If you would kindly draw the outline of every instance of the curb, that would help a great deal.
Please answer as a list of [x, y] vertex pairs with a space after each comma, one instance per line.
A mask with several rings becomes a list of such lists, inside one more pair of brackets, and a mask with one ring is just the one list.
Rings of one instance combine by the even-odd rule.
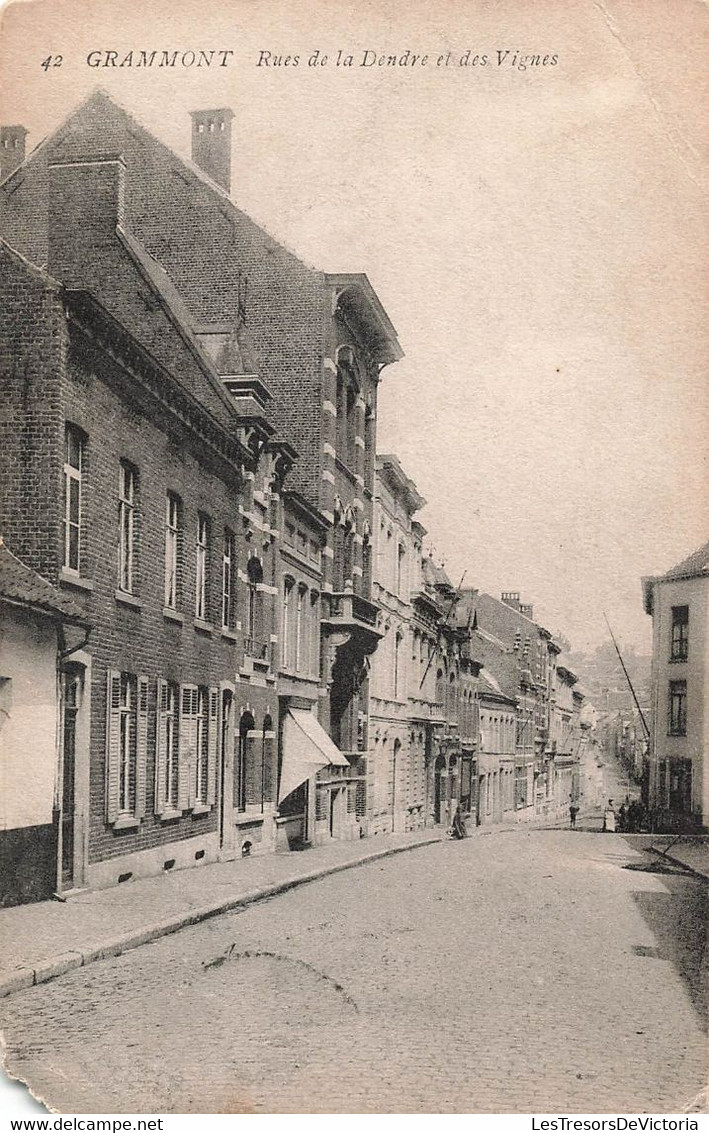
[[211, 904], [186, 910], [181, 914], [100, 942], [84, 951], [68, 951], [43, 960], [34, 968], [20, 967], [0, 978], [0, 998], [56, 978], [68, 972], [100, 960], [116, 957], [130, 950], [227, 912], [265, 900], [303, 885], [337, 873], [388, 857], [445, 841], [442, 836], [408, 844], [371, 852], [349, 861], [322, 867], [283, 881], [269, 884], [243, 892], [237, 896], [220, 900]]

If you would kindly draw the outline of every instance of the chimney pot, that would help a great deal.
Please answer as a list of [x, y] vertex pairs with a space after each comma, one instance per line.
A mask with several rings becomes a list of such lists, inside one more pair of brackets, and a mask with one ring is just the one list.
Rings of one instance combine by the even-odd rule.
[[231, 124], [233, 113], [228, 107], [210, 110], [191, 111], [192, 125], [191, 154], [193, 162], [217, 184], [229, 194], [231, 183]]
[[8, 177], [24, 162], [25, 154], [27, 129], [20, 125], [0, 127], [0, 183]]

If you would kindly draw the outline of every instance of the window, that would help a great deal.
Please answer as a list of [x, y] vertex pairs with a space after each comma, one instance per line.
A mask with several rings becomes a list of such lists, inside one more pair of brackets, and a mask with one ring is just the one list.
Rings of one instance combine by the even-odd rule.
[[177, 685], [161, 680], [158, 684], [158, 715], [156, 735], [156, 748], [155, 813], [160, 814], [176, 810], [178, 805], [180, 736], [179, 731], [179, 689]]
[[686, 681], [671, 681], [669, 687], [669, 735], [686, 735], [687, 725], [687, 692]]
[[249, 759], [249, 733], [254, 731], [255, 723], [253, 715], [247, 712], [242, 715], [239, 726], [236, 774], [234, 780], [234, 805], [238, 811], [245, 811], [247, 795], [247, 763]]
[[119, 757], [120, 763], [119, 780], [119, 807], [122, 812], [130, 813], [132, 809], [132, 801], [134, 786], [135, 729], [132, 717], [135, 696], [132, 679], [125, 673], [121, 675], [119, 709]]
[[74, 573], [79, 574], [81, 549], [80, 538], [82, 494], [82, 481], [85, 459], [85, 443], [82, 433], [74, 426], [67, 424], [65, 434], [64, 489], [64, 544], [63, 563], [65, 568]]
[[687, 660], [688, 654], [689, 606], [685, 605], [672, 607], [671, 654], [671, 660]]
[[209, 616], [208, 587], [209, 518], [200, 512], [197, 523], [196, 565], [195, 617], [199, 620], [206, 622]]
[[178, 583], [179, 549], [181, 526], [181, 505], [179, 497], [173, 493], [168, 493], [166, 501], [165, 558], [165, 571], [164, 604], [168, 609], [176, 609], [178, 601]]
[[397, 596], [404, 597], [405, 568], [405, 548], [403, 544], [399, 544], [397, 550]]
[[298, 589], [295, 614], [295, 670], [299, 673], [303, 670], [304, 648], [304, 613], [307, 590], [302, 584]]
[[248, 593], [246, 636], [245, 648], [248, 654], [266, 661], [268, 652], [267, 644], [259, 640], [262, 627], [262, 597], [263, 569], [257, 557], [251, 557], [247, 567]]
[[290, 635], [291, 601], [294, 582], [292, 578], [284, 578], [282, 610], [281, 632], [282, 654], [282, 667], [286, 669], [290, 668]]
[[134, 587], [136, 483], [137, 479], [135, 470], [128, 463], [122, 462], [119, 471], [119, 541], [118, 586], [121, 590], [132, 594]]
[[235, 535], [229, 528], [225, 528], [224, 533], [222, 561], [222, 628], [227, 629], [233, 628], [235, 622], [234, 611], [234, 585], [236, 553]]
[[400, 672], [401, 650], [402, 636], [398, 631], [395, 636], [394, 645], [394, 653], [393, 692], [395, 700], [399, 698], [400, 690]]
[[310, 594], [310, 636], [311, 642], [310, 646], [309, 669], [310, 676], [318, 677], [320, 670], [320, 596], [318, 592], [313, 590]]
[[106, 810], [108, 823], [125, 823], [126, 819], [141, 820], [145, 812], [145, 780], [147, 756], [148, 707], [148, 681], [146, 677], [110, 670], [108, 674], [106, 748]]
[[206, 688], [200, 687], [197, 691], [196, 703], [195, 772], [195, 800], [197, 804], [205, 804], [207, 799], [208, 737], [209, 731], [208, 708], [208, 692]]

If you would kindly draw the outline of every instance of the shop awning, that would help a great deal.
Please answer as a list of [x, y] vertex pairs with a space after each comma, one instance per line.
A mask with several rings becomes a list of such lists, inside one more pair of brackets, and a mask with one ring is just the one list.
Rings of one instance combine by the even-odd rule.
[[326, 766], [333, 766], [349, 767], [349, 762], [336, 746], [319, 723], [313, 713], [307, 710], [292, 708], [288, 712], [284, 722], [283, 737], [283, 757], [278, 797], [279, 804], [293, 791], [318, 770]]

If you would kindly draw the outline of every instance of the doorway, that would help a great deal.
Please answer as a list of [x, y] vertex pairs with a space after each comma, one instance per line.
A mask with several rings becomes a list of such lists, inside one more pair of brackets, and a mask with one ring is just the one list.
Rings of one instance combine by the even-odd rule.
[[75, 876], [76, 814], [76, 780], [77, 726], [79, 710], [82, 706], [83, 676], [81, 671], [73, 670], [62, 674], [61, 761], [61, 824], [60, 831], [61, 859], [59, 867], [62, 890], [74, 887]]

